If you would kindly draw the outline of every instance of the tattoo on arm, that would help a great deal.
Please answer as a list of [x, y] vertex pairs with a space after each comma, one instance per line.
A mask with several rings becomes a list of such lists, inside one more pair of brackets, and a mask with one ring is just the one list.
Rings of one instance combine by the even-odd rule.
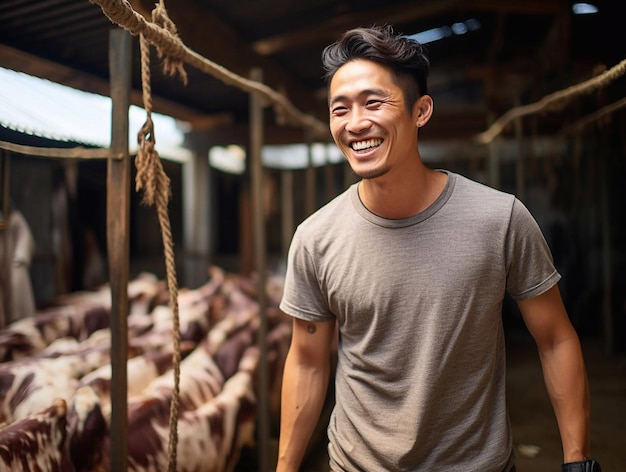
[[313, 323], [308, 323], [307, 326], [307, 332], [310, 334], [314, 334], [316, 331], [316, 325]]

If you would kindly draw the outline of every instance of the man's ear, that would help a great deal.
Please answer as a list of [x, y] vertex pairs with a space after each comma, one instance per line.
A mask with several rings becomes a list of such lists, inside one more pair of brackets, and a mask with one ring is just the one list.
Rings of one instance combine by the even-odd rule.
[[416, 118], [416, 125], [418, 128], [424, 126], [429, 120], [433, 112], [434, 103], [431, 96], [427, 95], [423, 95], [415, 102], [414, 107], [414, 115]]

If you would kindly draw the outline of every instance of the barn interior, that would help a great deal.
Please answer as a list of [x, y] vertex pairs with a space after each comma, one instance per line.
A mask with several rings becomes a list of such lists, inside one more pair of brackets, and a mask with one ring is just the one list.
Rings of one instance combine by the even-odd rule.
[[[623, 182], [626, 177], [626, 50], [619, 39], [624, 20], [619, 2], [596, 0], [583, 4], [569, 0], [420, 0], [406, 1], [300, 0], [178, 1], [114, 0], [4, 0], [0, 5], [0, 68], [23, 75], [0, 79], [0, 199], [2, 214], [0, 232], [7, 232], [8, 215], [19, 209], [33, 234], [34, 248], [28, 270], [37, 316], [60, 312], [61, 305], [107, 288], [112, 322], [127, 294], [125, 281], [134, 287], [150, 279], [151, 307], [163, 302], [163, 285], [174, 263], [181, 295], [215, 290], [224, 306], [229, 294], [243, 292], [272, 313], [267, 330], [282, 325], [273, 296], [263, 297], [254, 287], [258, 282], [275, 283], [283, 273], [289, 241], [296, 225], [357, 180], [335, 147], [328, 131], [327, 96], [320, 61], [321, 50], [350, 27], [386, 24], [425, 43], [430, 56], [429, 92], [435, 103], [434, 117], [420, 132], [420, 150], [428, 166], [447, 169], [518, 196], [536, 218], [552, 250], [566, 307], [583, 345], [588, 365], [592, 400], [592, 449], [608, 470], [625, 470], [626, 452], [619, 442], [626, 434], [626, 209]], [[506, 301], [503, 316], [508, 341], [510, 411], [518, 449], [518, 471], [549, 471], [560, 464], [560, 442], [534, 346], [514, 303]], [[156, 205], [144, 205], [145, 188], [137, 191], [137, 135], [148, 111], [172, 119], [173, 134], [182, 141], [169, 144], [165, 124], [154, 118], [155, 147], [171, 189], [167, 209], [172, 241], [170, 264]], [[256, 420], [255, 445], [232, 445], [234, 457], [211, 470], [260, 470], [275, 458], [276, 420], [276, 372], [258, 400], [272, 415]], [[41, 79], [107, 99], [105, 143], [84, 136], [85, 129], [103, 128], [95, 110], [26, 87], [19, 96], [13, 84], [26, 82], [26, 77]], [[10, 261], [3, 258], [3, 336], [14, 344], [3, 353], [6, 363], [35, 353], [15, 346], [13, 304], [6, 284]], [[306, 465], [310, 471], [327, 470], [322, 427]], [[111, 247], [112, 214], [129, 217], [122, 246]], [[133, 434], [120, 419], [117, 439], [106, 446], [114, 454]], [[138, 125], [126, 122], [123, 115], [130, 105], [140, 109]], [[165, 32], [168, 23], [152, 19], [160, 6], [176, 29]], [[141, 54], [139, 31], [150, 43], [149, 64]], [[127, 157], [113, 160], [107, 152], [116, 146]], [[164, 70], [170, 56], [180, 65], [172, 73]], [[269, 355], [285, 356], [278, 340]], [[208, 305], [216, 324], [217, 296]], [[63, 203], [65, 224], [59, 223], [59, 198]], [[114, 77], [114, 68], [122, 68], [121, 79]], [[130, 296], [130, 308], [142, 303]], [[42, 115], [52, 116], [44, 127]]]

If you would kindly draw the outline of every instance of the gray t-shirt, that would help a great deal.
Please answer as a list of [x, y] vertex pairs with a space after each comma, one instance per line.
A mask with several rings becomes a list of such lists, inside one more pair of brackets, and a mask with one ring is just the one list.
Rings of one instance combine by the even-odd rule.
[[311, 321], [338, 320], [339, 346], [336, 380], [336, 402], [328, 429], [331, 467], [334, 471], [502, 471], [512, 456], [512, 440], [505, 399], [505, 351], [502, 320], [502, 305], [506, 290], [515, 300], [539, 295], [557, 283], [560, 277], [553, 264], [551, 254], [538, 225], [521, 202], [514, 197], [449, 172], [447, 186], [435, 202], [423, 212], [407, 219], [391, 220], [375, 216], [361, 204], [356, 184], [299, 225], [291, 244], [281, 309], [291, 316]]

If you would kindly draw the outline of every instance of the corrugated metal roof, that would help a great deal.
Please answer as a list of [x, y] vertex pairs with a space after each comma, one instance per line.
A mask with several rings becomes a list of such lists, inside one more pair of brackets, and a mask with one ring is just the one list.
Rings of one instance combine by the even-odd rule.
[[[111, 98], [77, 90], [19, 72], [0, 68], [0, 125], [24, 133], [59, 141], [70, 141], [91, 146], [106, 147], [110, 146], [111, 128]], [[171, 117], [153, 112], [152, 116], [155, 128], [156, 148], [160, 156], [167, 159], [182, 161], [188, 160], [192, 152], [182, 147], [185, 124]], [[131, 154], [137, 151], [137, 134], [147, 117], [144, 109], [132, 105], [129, 110], [129, 146]]]

